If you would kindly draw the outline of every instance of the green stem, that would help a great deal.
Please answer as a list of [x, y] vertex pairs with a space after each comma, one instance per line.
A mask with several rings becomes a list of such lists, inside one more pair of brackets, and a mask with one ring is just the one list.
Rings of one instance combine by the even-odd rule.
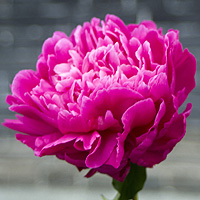
[[[117, 193], [117, 194], [113, 200], [119, 200], [120, 194], [121, 193]], [[133, 200], [138, 200], [138, 195], [136, 194]]]
[[115, 198], [114, 200], [138, 200], [137, 193], [143, 188], [146, 178], [146, 168], [144, 167], [139, 166], [135, 164], [131, 163], [131, 167], [129, 173], [123, 182], [113, 179], [113, 181], [112, 183], [114, 187], [119, 193]]
[[120, 196], [120, 193], [117, 193], [117, 194], [113, 200], [118, 200]]
[[138, 200], [138, 195], [136, 194], [133, 200]]

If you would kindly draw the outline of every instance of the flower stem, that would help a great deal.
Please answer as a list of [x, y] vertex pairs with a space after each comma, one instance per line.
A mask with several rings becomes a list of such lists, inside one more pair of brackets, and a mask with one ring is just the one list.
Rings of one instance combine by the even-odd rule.
[[138, 200], [138, 195], [136, 194], [133, 200]]
[[146, 178], [146, 168], [135, 164], [131, 163], [130, 171], [123, 182], [113, 179], [113, 181], [112, 183], [115, 189], [119, 192], [117, 196], [116, 196], [114, 200], [138, 200], [138, 198], [137, 193], [143, 188]]
[[[113, 200], [119, 200], [120, 194], [121, 193], [117, 193], [117, 194]], [[137, 193], [133, 199], [134, 200], [138, 200], [138, 196]], [[103, 198], [103, 200], [104, 200], [104, 199]]]
[[118, 200], [120, 196], [120, 193], [117, 193], [117, 194], [113, 200]]

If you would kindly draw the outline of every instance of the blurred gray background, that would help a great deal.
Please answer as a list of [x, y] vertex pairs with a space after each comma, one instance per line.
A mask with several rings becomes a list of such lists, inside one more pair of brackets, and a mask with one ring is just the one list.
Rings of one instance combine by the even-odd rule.
[[[9, 85], [17, 72], [22, 69], [35, 69], [35, 65], [44, 40], [52, 35], [54, 31], [58, 30], [63, 31], [69, 35], [72, 30], [77, 25], [89, 20], [94, 16], [103, 19], [107, 13], [115, 14], [124, 20], [125, 23], [134, 23], [139, 22], [145, 19], [152, 19], [156, 22], [158, 27], [162, 26], [165, 33], [169, 28], [179, 29], [180, 33], [180, 40], [185, 48], [187, 47], [195, 56], [197, 60], [197, 71], [196, 78], [197, 86], [192, 92], [187, 101], [193, 103], [193, 110], [188, 121], [187, 133], [185, 138], [177, 145], [172, 153], [168, 156], [167, 160], [152, 169], [148, 169], [148, 179], [143, 190], [139, 195], [141, 200], [152, 199], [157, 200], [176, 199], [187, 200], [200, 199], [200, 106], [200, 70], [199, 66], [200, 56], [200, 0], [65, 0], [0, 0], [0, 121], [3, 122], [4, 118], [13, 118], [13, 113], [9, 112], [5, 100], [6, 96], [9, 92]], [[72, 166], [53, 157], [49, 157], [37, 158], [29, 148], [15, 140], [15, 132], [0, 126], [0, 200], [19, 200], [26, 199], [31, 200], [42, 199], [77, 200], [75, 199], [90, 200], [101, 199], [100, 194], [104, 194], [111, 199], [116, 193], [111, 186], [111, 178], [98, 174], [89, 179], [83, 178], [85, 172], [80, 173]]]

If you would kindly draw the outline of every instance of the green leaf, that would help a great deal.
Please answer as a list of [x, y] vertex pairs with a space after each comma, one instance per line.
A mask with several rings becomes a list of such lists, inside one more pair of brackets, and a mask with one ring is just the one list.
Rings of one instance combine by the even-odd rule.
[[104, 195], [101, 195], [102, 199], [105, 200], [109, 200], [105, 197], [104, 196]]
[[136, 165], [138, 164], [132, 164], [131, 162], [131, 167], [129, 173], [125, 179], [124, 182], [116, 181], [118, 180], [113, 179], [112, 183], [114, 187], [120, 194], [118, 200], [127, 200], [134, 199], [134, 198], [137, 194], [143, 187], [146, 180], [146, 168], [141, 166]]

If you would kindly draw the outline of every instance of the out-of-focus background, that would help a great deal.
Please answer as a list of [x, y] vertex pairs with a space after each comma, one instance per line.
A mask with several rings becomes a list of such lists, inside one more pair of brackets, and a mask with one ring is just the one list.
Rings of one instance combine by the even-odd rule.
[[[188, 124], [186, 137], [177, 145], [172, 153], [168, 156], [167, 160], [152, 169], [148, 169], [148, 179], [143, 190], [138, 197], [143, 200], [152, 199], [167, 200], [171, 199], [182, 200], [195, 200], [200, 199], [200, 82], [200, 70], [199, 66], [200, 56], [200, 0], [65, 0], [30, 0], [0, 0], [0, 119], [1, 123], [5, 118], [14, 118], [13, 113], [9, 112], [5, 100], [6, 96], [9, 92], [9, 86], [14, 76], [19, 70], [27, 68], [35, 69], [35, 65], [44, 40], [52, 35], [54, 31], [58, 30], [63, 31], [69, 35], [72, 30], [77, 25], [89, 20], [94, 16], [103, 19], [107, 13], [115, 14], [124, 20], [125, 23], [132, 23], [139, 22], [145, 19], [152, 19], [157, 23], [158, 27], [162, 26], [164, 32], [171, 28], [180, 30], [180, 39], [184, 48], [187, 47], [195, 56], [197, 60], [197, 72], [196, 77], [197, 85], [187, 100], [193, 103], [193, 110], [188, 120]], [[0, 126], [0, 200], [19, 200], [26, 199], [30, 200], [43, 199], [56, 199], [63, 200], [69, 199], [73, 200], [82, 199], [92, 200], [101, 199], [100, 194], [105, 194], [109, 199], [113, 198], [116, 192], [111, 188], [111, 178], [98, 174], [89, 179], [83, 178], [84, 172], [80, 173], [72, 166], [53, 157], [49, 157], [37, 158], [29, 148], [15, 140], [15, 132]]]

